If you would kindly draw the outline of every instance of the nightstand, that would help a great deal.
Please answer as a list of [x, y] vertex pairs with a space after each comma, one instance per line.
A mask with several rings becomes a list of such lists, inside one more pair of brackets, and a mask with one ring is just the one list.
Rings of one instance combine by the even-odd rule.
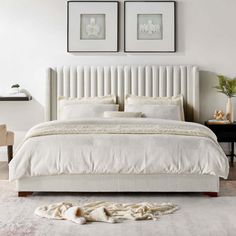
[[226, 156], [229, 156], [231, 158], [231, 162], [233, 166], [234, 157], [236, 157], [236, 156], [234, 153], [234, 142], [236, 142], [236, 122], [229, 124], [208, 124], [208, 122], [205, 122], [205, 125], [209, 128], [216, 134], [219, 143], [220, 142], [227, 142], [231, 143], [231, 151], [229, 155]]

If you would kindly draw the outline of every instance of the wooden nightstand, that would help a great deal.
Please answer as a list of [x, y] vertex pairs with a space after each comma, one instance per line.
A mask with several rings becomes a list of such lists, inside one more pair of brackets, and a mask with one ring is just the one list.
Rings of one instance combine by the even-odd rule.
[[220, 142], [227, 142], [231, 143], [231, 150], [230, 154], [226, 155], [229, 156], [231, 158], [231, 162], [233, 165], [234, 157], [236, 157], [236, 156], [234, 153], [234, 142], [236, 142], [236, 122], [229, 124], [208, 124], [208, 122], [205, 122], [205, 125], [209, 128], [216, 134], [219, 143]]

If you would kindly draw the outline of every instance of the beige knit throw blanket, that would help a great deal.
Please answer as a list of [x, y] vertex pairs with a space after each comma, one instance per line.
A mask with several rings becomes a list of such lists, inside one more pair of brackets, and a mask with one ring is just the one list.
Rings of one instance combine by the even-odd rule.
[[26, 140], [33, 137], [52, 135], [84, 134], [151, 134], [174, 135], [197, 136], [203, 137], [207, 137], [217, 142], [216, 135], [207, 128], [205, 126], [194, 123], [186, 122], [179, 122], [167, 120], [141, 119], [92, 119], [72, 121], [52, 121], [39, 124], [34, 127], [27, 133], [25, 138]]
[[48, 219], [68, 220], [80, 224], [86, 224], [86, 222], [99, 222], [116, 223], [122, 220], [155, 220], [161, 215], [174, 213], [178, 209], [177, 205], [170, 203], [164, 203], [160, 204], [143, 202], [130, 204], [128, 203], [124, 204], [120, 203], [104, 202], [94, 202], [82, 205], [77, 205], [72, 203], [64, 202], [39, 207], [35, 210], [35, 214], [41, 217], [50, 218]]

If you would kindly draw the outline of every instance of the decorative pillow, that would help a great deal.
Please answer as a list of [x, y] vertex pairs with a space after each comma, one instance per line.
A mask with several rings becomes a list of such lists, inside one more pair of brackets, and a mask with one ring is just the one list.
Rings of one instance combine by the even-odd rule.
[[61, 117], [62, 115], [63, 108], [68, 105], [81, 104], [116, 104], [116, 97], [112, 95], [108, 95], [108, 96], [95, 97], [91, 97], [73, 98], [59, 97], [58, 100], [58, 117]]
[[107, 95], [109, 96], [103, 96], [91, 97], [73, 98], [59, 97], [58, 99], [60, 103], [65, 103], [69, 104], [76, 103], [83, 103], [88, 104], [92, 103], [101, 104], [116, 104], [116, 96], [112, 95]]
[[126, 105], [125, 107], [125, 111], [132, 112], [142, 112], [142, 117], [149, 118], [165, 119], [170, 120], [177, 120], [182, 121], [180, 106], [176, 105], [160, 105], [150, 104], [152, 105], [146, 104], [133, 104], [129, 105]]
[[104, 113], [104, 117], [107, 118], [139, 118], [143, 115], [142, 114], [141, 112], [127, 112], [111, 111], [105, 111]]
[[60, 120], [74, 120], [82, 118], [94, 118], [103, 117], [104, 112], [107, 111], [118, 111], [119, 109], [119, 105], [117, 104], [72, 104], [64, 106], [60, 113], [60, 116], [57, 118]]
[[[179, 106], [181, 119], [183, 121], [185, 120], [184, 115], [183, 100], [183, 96], [181, 95], [169, 97], [155, 97], [141, 96], [131, 95], [127, 95], [125, 101], [125, 105], [129, 105], [133, 104], [138, 105], [160, 105], [158, 106], [167, 105], [174, 105]], [[138, 111], [142, 112], [141, 110]], [[174, 109], [173, 106], [172, 109]], [[166, 107], [165, 109], [167, 109]], [[169, 107], [168, 109], [170, 109]]]

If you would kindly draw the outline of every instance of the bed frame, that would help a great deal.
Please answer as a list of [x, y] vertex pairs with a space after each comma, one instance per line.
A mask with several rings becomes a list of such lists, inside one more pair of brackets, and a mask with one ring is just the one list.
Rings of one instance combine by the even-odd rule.
[[[46, 103], [45, 116], [47, 121], [53, 120], [57, 119], [57, 99], [59, 96], [72, 97], [90, 97], [107, 95], [112, 94], [116, 95], [122, 111], [124, 105], [124, 99], [126, 94], [146, 96], [160, 96], [160, 97], [177, 95], [181, 93], [184, 97], [185, 120], [199, 122], [199, 71], [197, 66], [158, 66], [154, 65], [140, 66], [128, 65], [130, 66], [91, 66], [63, 67], [51, 68], [47, 69]], [[184, 175], [168, 174], [146, 175], [118, 175], [66, 175], [35, 177], [21, 179], [17, 181], [17, 190], [20, 196], [26, 196], [33, 192], [134, 192], [206, 192], [212, 196], [217, 196], [219, 189], [219, 178], [211, 175]]]

